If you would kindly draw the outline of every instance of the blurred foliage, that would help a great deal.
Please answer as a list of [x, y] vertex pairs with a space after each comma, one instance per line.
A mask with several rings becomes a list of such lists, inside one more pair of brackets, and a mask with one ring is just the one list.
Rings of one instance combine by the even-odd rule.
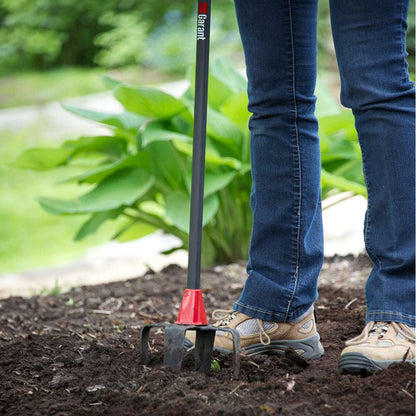
[[[73, 199], [39, 198], [40, 205], [50, 213], [62, 216], [89, 215], [76, 234], [75, 239], [79, 240], [96, 233], [104, 222], [117, 218], [123, 220], [114, 237], [122, 241], [138, 238], [157, 229], [176, 236], [182, 240], [183, 248], [188, 249], [188, 238], [193, 137], [194, 81], [191, 76], [190, 87], [179, 99], [155, 88], [135, 87], [107, 79], [106, 83], [113, 88], [114, 97], [124, 106], [124, 112], [113, 114], [66, 106], [72, 113], [107, 126], [112, 134], [107, 136], [85, 137], [65, 142], [59, 147], [30, 148], [24, 151], [13, 165], [18, 168], [45, 171], [67, 168], [73, 166], [83, 167], [83, 173], [67, 178], [66, 182], [77, 184], [81, 193]], [[202, 253], [204, 265], [231, 262], [247, 257], [252, 223], [250, 205], [251, 180], [249, 157], [249, 141], [246, 81], [227, 61], [218, 60], [211, 65], [209, 82], [207, 136]], [[322, 85], [318, 82], [317, 93], [318, 97], [316, 113], [319, 118], [322, 160], [322, 199], [341, 192], [366, 196], [361, 160], [361, 154], [351, 112], [343, 112]]]
[[109, 239], [114, 233], [118, 226], [109, 222], [102, 227], [99, 232], [80, 242], [72, 242], [73, 231], [80, 227], [87, 218], [82, 216], [68, 218], [52, 216], [45, 212], [37, 203], [36, 198], [39, 194], [50, 193], [59, 194], [62, 198], [77, 195], [79, 191], [78, 187], [73, 184], [56, 184], [70, 175], [80, 174], [83, 170], [76, 167], [63, 168], [59, 170], [41, 172], [26, 171], [15, 169], [7, 165], [12, 160], [27, 147], [40, 146], [54, 146], [57, 142], [57, 137], [46, 141], [41, 133], [43, 128], [41, 119], [38, 123], [29, 125], [23, 129], [0, 129], [0, 273], [31, 269], [75, 260], [85, 252], [87, 248], [96, 246]]
[[[177, 2], [166, 0], [152, 0], [147, 2], [139, 0], [0, 0], [0, 60], [2, 68], [44, 69], [64, 65], [119, 67], [140, 64], [171, 72], [183, 72], [194, 60], [194, 33], [196, 5], [196, 0], [184, 0]], [[216, 0], [212, 12], [212, 52], [216, 57], [227, 55], [229, 59], [237, 52], [241, 58], [241, 44], [238, 33], [233, 0]], [[320, 0], [319, 5], [318, 36], [321, 67], [333, 69], [335, 62], [330, 31], [328, 0]], [[409, 17], [408, 49], [410, 53], [410, 70], [414, 71], [414, 3], [411, 2]]]
[[[91, 0], [0, 0], [0, 59], [2, 68], [31, 68], [42, 69], [65, 65], [92, 65], [97, 64], [113, 67], [141, 63], [150, 50], [144, 43], [146, 36], [170, 24], [180, 28], [183, 21], [194, 20], [196, 5], [195, 0], [184, 0], [180, 2], [173, 2], [169, 0], [154, 0], [147, 2], [136, 0], [107, 0], [103, 1]], [[230, 1], [219, 0], [216, 9], [230, 8]], [[189, 32], [182, 33], [193, 40], [193, 26]], [[227, 19], [220, 19], [227, 26]]]

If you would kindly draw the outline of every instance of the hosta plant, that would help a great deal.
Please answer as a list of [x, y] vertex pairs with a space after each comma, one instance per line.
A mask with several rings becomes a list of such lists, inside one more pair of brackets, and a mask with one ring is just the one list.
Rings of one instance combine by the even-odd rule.
[[[20, 155], [14, 166], [25, 169], [41, 170], [58, 169], [63, 166], [75, 165], [84, 167], [81, 173], [66, 180], [80, 184], [80, 195], [75, 199], [63, 200], [46, 197], [39, 198], [40, 205], [51, 214], [62, 215], [89, 214], [88, 218], [76, 233], [75, 239], [79, 240], [96, 231], [105, 221], [120, 217], [124, 219], [114, 237], [123, 241], [139, 237], [160, 229], [181, 239], [183, 248], [187, 249], [190, 203], [193, 114], [193, 81], [183, 96], [176, 98], [156, 88], [136, 87], [105, 79], [113, 90], [114, 97], [124, 106], [124, 112], [112, 114], [65, 106], [68, 111], [106, 126], [110, 129], [107, 136], [85, 137], [67, 141], [57, 148], [30, 148]], [[205, 190], [204, 196], [203, 239], [202, 256], [205, 265], [223, 262], [230, 262], [247, 257], [251, 225], [251, 212], [249, 202], [251, 184], [248, 121], [250, 115], [247, 110], [246, 80], [225, 61], [217, 61], [211, 66], [209, 82]], [[365, 194], [361, 164], [361, 155], [351, 114], [340, 110], [323, 88], [319, 87], [317, 113], [320, 120], [320, 131], [322, 154], [322, 191], [324, 199], [333, 194], [347, 191], [351, 194]]]

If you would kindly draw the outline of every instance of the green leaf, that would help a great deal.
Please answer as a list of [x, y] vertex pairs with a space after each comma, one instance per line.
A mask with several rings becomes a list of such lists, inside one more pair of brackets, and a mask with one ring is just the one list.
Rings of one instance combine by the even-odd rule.
[[218, 361], [214, 359], [212, 359], [211, 362], [211, 370], [221, 370], [220, 365]]
[[[210, 164], [215, 166], [219, 166], [230, 167], [236, 170], [244, 169], [244, 165], [237, 159], [230, 157], [222, 157], [216, 154], [208, 148], [206, 151], [206, 155], [205, 159], [207, 164]], [[192, 144], [187, 143], [180, 141], [174, 140], [173, 143], [174, 147], [179, 151], [189, 156], [192, 156]]]
[[[180, 192], [173, 192], [166, 197], [166, 215], [179, 229], [188, 233], [189, 232], [190, 212], [190, 198], [187, 194]], [[203, 225], [206, 225], [215, 215], [219, 207], [219, 202], [218, 198], [215, 194], [204, 199], [203, 216]]]
[[115, 97], [127, 110], [145, 117], [160, 119], [168, 119], [179, 113], [186, 108], [185, 106], [181, 101], [170, 95], [160, 90], [153, 88], [142, 87], [134, 88], [124, 85], [120, 85], [115, 88], [114, 95]]
[[[214, 61], [210, 67], [208, 85], [208, 102], [210, 107], [218, 110], [229, 98], [235, 94], [246, 92], [247, 86], [247, 80], [239, 74], [227, 61], [218, 59]], [[190, 87], [186, 96], [189, 98], [194, 98], [195, 84], [195, 66], [193, 66], [187, 76], [190, 81]]]
[[247, 108], [248, 104], [248, 97], [246, 93], [240, 93], [233, 96], [228, 99], [221, 108], [221, 113], [230, 120], [234, 122], [242, 131], [248, 131], [248, 124], [250, 117], [250, 113]]
[[326, 163], [333, 160], [338, 160], [342, 159], [346, 160], [351, 159], [356, 159], [357, 157], [355, 150], [350, 141], [343, 140], [333, 139], [330, 142], [330, 147], [327, 151], [322, 153], [321, 158], [322, 164]]
[[[172, 143], [176, 142], [176, 139], [172, 142], [154, 142], [147, 146], [146, 150], [148, 150], [152, 161], [152, 170], [157, 179], [168, 185], [173, 190], [178, 190], [182, 189], [185, 190], [184, 179], [186, 168], [186, 162], [184, 157], [179, 153], [176, 150]], [[180, 143], [185, 143], [181, 141], [177, 141]]]
[[122, 129], [131, 130], [137, 130], [146, 122], [147, 118], [138, 115], [130, 112], [126, 112], [115, 114], [100, 112], [74, 107], [68, 105], [62, 104], [63, 108], [72, 113], [81, 117], [94, 121], [102, 123], [106, 125]]
[[148, 146], [151, 142], [162, 141], [181, 140], [187, 142], [192, 142], [192, 137], [170, 130], [169, 130], [165, 124], [158, 121], [155, 121], [148, 124], [145, 129], [142, 133], [142, 146], [144, 147]]
[[243, 136], [242, 131], [231, 121], [226, 117], [213, 109], [208, 107], [207, 122], [207, 134], [213, 138], [226, 145], [233, 150], [235, 154], [239, 154], [239, 150]]
[[317, 96], [316, 108], [315, 112], [316, 116], [320, 119], [321, 117], [336, 114], [340, 114], [341, 110], [339, 105], [332, 96], [319, 77], [318, 76], [315, 93]]
[[117, 236], [117, 240], [120, 242], [126, 242], [141, 238], [154, 232], [155, 232], [158, 228], [147, 223], [140, 221], [133, 221], [120, 232]]
[[72, 149], [72, 157], [84, 157], [88, 154], [95, 154], [99, 153], [105, 155], [111, 159], [118, 159], [127, 152], [127, 144], [125, 140], [118, 137], [110, 136], [96, 136], [94, 137], [82, 137], [76, 140], [72, 140], [66, 141], [62, 144], [61, 149]]
[[123, 208], [118, 208], [113, 210], [95, 213], [91, 215], [89, 219], [85, 222], [82, 225], [74, 238], [75, 241], [79, 241], [83, 239], [87, 236], [96, 232], [103, 223], [109, 219], [113, 219], [119, 216], [123, 212]]
[[127, 157], [112, 163], [84, 172], [84, 173], [68, 179], [64, 182], [70, 182], [77, 181], [80, 183], [96, 183], [101, 181], [105, 178], [113, 174], [118, 171], [128, 167], [139, 167], [149, 172], [151, 171], [151, 163], [150, 158], [147, 152], [140, 152], [140, 153], [133, 155]]
[[350, 181], [342, 177], [328, 172], [324, 168], [321, 171], [321, 177], [322, 187], [331, 187], [336, 188], [343, 191], [350, 191], [363, 196], [367, 198], [367, 194], [365, 186], [355, 182]]
[[[219, 173], [205, 172], [204, 191], [204, 196], [205, 198], [214, 193], [226, 187], [235, 177], [237, 173], [235, 172]], [[191, 173], [189, 173], [187, 177], [187, 188], [191, 191]]]
[[26, 150], [20, 154], [17, 160], [11, 164], [11, 166], [22, 169], [40, 170], [39, 171], [55, 168], [66, 164], [74, 152], [74, 149], [59, 148], [55, 149], [39, 148], [32, 148]]
[[331, 135], [341, 130], [348, 131], [350, 132], [351, 130], [355, 131], [355, 122], [354, 117], [351, 111], [344, 111], [340, 114], [336, 114], [322, 117], [319, 119], [319, 123], [320, 129], [322, 129], [327, 135]]
[[247, 81], [233, 66], [229, 61], [222, 59], [217, 59], [212, 63], [210, 70], [210, 74], [219, 80], [230, 89], [235, 93], [246, 92], [247, 88]]
[[105, 75], [101, 75], [101, 79], [105, 87], [110, 88], [108, 89], [113, 89], [119, 85], [121, 84], [121, 82], [110, 77]]
[[74, 200], [58, 200], [47, 198], [40, 198], [39, 201], [42, 207], [47, 211], [53, 214], [74, 214], [106, 211], [127, 205], [130, 205], [147, 192], [151, 187], [154, 181], [154, 177], [147, 172], [139, 168], [131, 168], [120, 171], [105, 179], [100, 183], [91, 191]]

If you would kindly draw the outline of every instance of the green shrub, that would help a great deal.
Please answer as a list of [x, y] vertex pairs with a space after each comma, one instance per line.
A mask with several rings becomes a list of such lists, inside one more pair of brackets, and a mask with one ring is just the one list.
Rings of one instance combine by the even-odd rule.
[[[13, 166], [27, 169], [46, 170], [68, 165], [86, 166], [83, 174], [67, 179], [79, 184], [81, 193], [77, 199], [63, 200], [42, 197], [38, 201], [46, 211], [58, 215], [90, 214], [89, 218], [78, 231], [75, 238], [81, 239], [97, 230], [105, 221], [122, 216], [125, 220], [114, 238], [124, 241], [139, 237], [158, 229], [178, 236], [187, 250], [188, 244], [193, 117], [193, 85], [178, 99], [155, 88], [135, 87], [107, 80], [112, 83], [115, 98], [124, 106], [125, 111], [118, 114], [108, 114], [65, 106], [73, 113], [108, 126], [113, 133], [109, 136], [85, 137], [63, 143], [59, 148], [32, 148], [22, 153]], [[251, 225], [251, 212], [249, 204], [251, 182], [249, 158], [249, 142], [246, 80], [224, 61], [215, 61], [210, 70], [204, 207], [203, 264], [233, 261], [247, 257]], [[323, 198], [343, 191], [365, 195], [361, 165], [361, 157], [352, 116], [349, 112], [342, 112], [320, 85], [317, 112], [320, 119], [322, 151], [322, 174]]]

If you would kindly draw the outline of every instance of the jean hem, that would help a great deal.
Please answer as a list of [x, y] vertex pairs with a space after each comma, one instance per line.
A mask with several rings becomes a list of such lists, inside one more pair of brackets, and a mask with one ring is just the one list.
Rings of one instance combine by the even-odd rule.
[[286, 311], [278, 312], [275, 311], [273, 312], [256, 307], [244, 304], [237, 301], [233, 306], [233, 310], [244, 314], [254, 318], [260, 319], [264, 321], [273, 322], [289, 322], [293, 321], [304, 314], [313, 305], [304, 305], [298, 308], [291, 314], [287, 315]]
[[373, 321], [388, 321], [399, 322], [407, 325], [411, 327], [416, 327], [416, 317], [413, 315], [404, 314], [399, 312], [376, 310], [377, 311], [367, 312], [366, 317], [366, 323]]

